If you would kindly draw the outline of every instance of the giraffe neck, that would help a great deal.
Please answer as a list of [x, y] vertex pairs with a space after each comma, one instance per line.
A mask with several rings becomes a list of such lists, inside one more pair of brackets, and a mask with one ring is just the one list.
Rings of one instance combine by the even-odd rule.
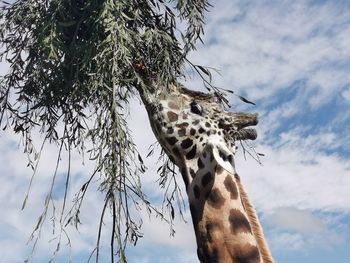
[[[189, 184], [187, 190], [192, 218], [197, 241], [198, 251], [198, 257], [202, 263], [238, 263], [242, 262], [253, 263], [274, 263], [264, 240], [262, 231], [254, 209], [251, 205], [247, 196], [240, 182], [238, 175], [234, 175], [221, 168], [219, 165], [212, 165], [215, 160], [210, 156], [200, 156], [197, 161], [198, 163], [198, 169]], [[194, 167], [192, 162], [187, 169], [189, 171]]]
[[237, 186], [238, 186], [243, 205], [247, 214], [249, 221], [251, 224], [252, 232], [257, 242], [258, 247], [261, 254], [262, 260], [262, 262], [267, 263], [274, 263], [273, 257], [265, 240], [263, 230], [257, 215], [254, 207], [250, 201], [248, 196], [244, 189], [243, 185], [242, 185], [239, 177], [237, 173], [235, 176]]

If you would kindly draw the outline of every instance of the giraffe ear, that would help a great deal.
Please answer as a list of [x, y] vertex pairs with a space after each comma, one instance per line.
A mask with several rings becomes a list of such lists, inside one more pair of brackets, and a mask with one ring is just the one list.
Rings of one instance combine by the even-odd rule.
[[235, 172], [233, 154], [228, 148], [225, 144], [225, 143], [220, 141], [218, 142], [212, 142], [208, 143], [208, 145], [211, 149], [214, 158], [218, 165], [220, 165], [223, 169], [232, 174], [235, 174]]

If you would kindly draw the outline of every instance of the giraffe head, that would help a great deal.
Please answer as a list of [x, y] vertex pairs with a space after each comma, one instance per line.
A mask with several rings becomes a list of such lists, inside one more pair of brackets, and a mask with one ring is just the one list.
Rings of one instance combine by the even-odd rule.
[[[181, 86], [170, 86], [170, 92], [164, 92], [159, 95], [153, 104], [153, 110], [149, 114], [151, 121], [152, 128], [163, 148], [171, 160], [180, 168], [192, 166], [191, 163], [198, 162], [198, 157], [205, 152], [210, 151], [217, 162], [225, 169], [234, 174], [233, 157], [235, 150], [235, 140], [254, 139], [257, 137], [255, 129], [244, 128], [258, 123], [257, 114], [245, 113], [234, 113], [226, 111], [223, 107], [218, 97], [212, 94], [208, 94], [189, 90]], [[191, 181], [191, 170], [189, 178], [184, 178], [186, 185]]]

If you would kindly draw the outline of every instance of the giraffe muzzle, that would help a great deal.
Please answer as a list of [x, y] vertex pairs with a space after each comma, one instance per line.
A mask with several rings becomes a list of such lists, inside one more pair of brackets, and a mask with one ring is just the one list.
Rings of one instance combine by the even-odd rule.
[[256, 113], [249, 113], [239, 112], [237, 113], [232, 113], [234, 121], [233, 122], [234, 126], [236, 126], [234, 137], [235, 137], [235, 140], [255, 140], [257, 137], [257, 133], [255, 129], [253, 128], [245, 128], [251, 126], [256, 126], [258, 123], [258, 114]]
[[250, 113], [239, 112], [235, 113], [229, 113], [229, 116], [225, 118], [219, 123], [219, 127], [222, 128], [228, 132], [234, 139], [235, 140], [255, 140], [257, 137], [257, 133], [255, 129], [253, 128], [245, 128], [250, 126], [254, 126], [258, 124], [258, 114], [256, 113]]
[[233, 124], [236, 126], [237, 130], [243, 129], [243, 128], [251, 126], [254, 126], [258, 124], [258, 114], [256, 113], [250, 113], [239, 112], [235, 113], [231, 113], [233, 121]]
[[239, 130], [234, 133], [234, 139], [237, 140], [255, 140], [257, 138], [257, 134], [256, 130], [251, 128], [246, 128], [248, 129], [243, 129]]

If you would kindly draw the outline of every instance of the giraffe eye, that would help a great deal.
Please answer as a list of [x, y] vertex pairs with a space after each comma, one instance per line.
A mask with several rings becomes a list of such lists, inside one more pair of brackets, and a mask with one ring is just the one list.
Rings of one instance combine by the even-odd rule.
[[191, 112], [199, 115], [202, 115], [202, 108], [197, 102], [193, 101], [192, 101], [190, 105], [191, 107]]

